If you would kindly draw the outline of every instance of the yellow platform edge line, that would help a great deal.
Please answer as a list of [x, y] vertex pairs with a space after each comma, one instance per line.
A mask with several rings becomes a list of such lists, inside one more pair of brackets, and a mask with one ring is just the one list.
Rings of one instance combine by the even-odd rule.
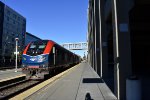
[[15, 97], [8, 99], [11, 100], [22, 100], [28, 97], [34, 93], [41, 89], [47, 85], [53, 82], [58, 79], [72, 70], [78, 67], [80, 65], [79, 64], [75, 65], [74, 67], [72, 67], [65, 71], [47, 80], [39, 84], [32, 88], [27, 90], [28, 91], [24, 91], [24, 92], [20, 94], [15, 96]]
[[17, 78], [22, 77], [27, 75], [24, 74], [23, 74], [13, 77], [8, 78], [0, 80], [0, 83], [3, 82]]

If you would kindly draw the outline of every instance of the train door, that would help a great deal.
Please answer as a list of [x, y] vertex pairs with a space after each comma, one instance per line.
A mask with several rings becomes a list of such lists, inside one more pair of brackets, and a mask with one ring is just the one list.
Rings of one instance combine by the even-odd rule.
[[55, 63], [55, 47], [53, 47], [52, 50], [49, 55], [49, 66], [54, 67]]

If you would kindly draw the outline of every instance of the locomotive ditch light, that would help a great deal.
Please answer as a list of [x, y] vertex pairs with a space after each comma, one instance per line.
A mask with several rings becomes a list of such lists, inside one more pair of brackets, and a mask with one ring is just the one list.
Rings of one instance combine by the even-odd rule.
[[23, 64], [22, 63], [22, 68], [27, 68], [27, 65]]
[[38, 66], [41, 68], [46, 68], [46, 65], [44, 64], [42, 65]]
[[22, 67], [25, 67], [24, 63], [23, 65], [22, 63]]
[[25, 56], [24, 58], [23, 56], [23, 60], [26, 60]]

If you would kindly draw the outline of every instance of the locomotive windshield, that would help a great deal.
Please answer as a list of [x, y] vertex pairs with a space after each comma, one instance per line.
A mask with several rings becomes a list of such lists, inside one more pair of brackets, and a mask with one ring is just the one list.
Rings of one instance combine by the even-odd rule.
[[45, 48], [46, 45], [39, 45], [39, 49], [41, 49]]
[[37, 47], [36, 46], [36, 45], [31, 44], [30, 48], [32, 49]]
[[45, 48], [47, 44], [47, 41], [34, 41], [36, 42], [32, 42], [29, 47], [27, 51], [27, 55], [29, 55], [34, 56], [39, 55], [43, 53]]

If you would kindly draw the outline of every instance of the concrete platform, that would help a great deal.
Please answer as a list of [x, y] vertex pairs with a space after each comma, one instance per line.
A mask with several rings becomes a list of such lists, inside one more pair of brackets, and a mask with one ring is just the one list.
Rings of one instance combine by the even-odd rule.
[[[105, 83], [97, 74], [87, 63], [82, 63], [78, 65], [74, 68], [74, 69], [66, 73], [62, 76], [45, 86], [44, 87], [26, 98], [24, 99], [27, 100], [117, 100], [117, 99], [107, 86]], [[23, 95], [19, 96], [22, 97], [23, 97]], [[31, 89], [30, 92], [32, 91]], [[13, 98], [16, 99], [18, 98]]]
[[0, 81], [5, 80], [6, 79], [7, 81], [7, 79], [15, 77], [23, 74], [20, 68], [19, 70], [18, 68], [18, 72], [15, 72], [15, 69], [9, 69], [11, 70], [6, 69], [8, 70], [0, 70]]

